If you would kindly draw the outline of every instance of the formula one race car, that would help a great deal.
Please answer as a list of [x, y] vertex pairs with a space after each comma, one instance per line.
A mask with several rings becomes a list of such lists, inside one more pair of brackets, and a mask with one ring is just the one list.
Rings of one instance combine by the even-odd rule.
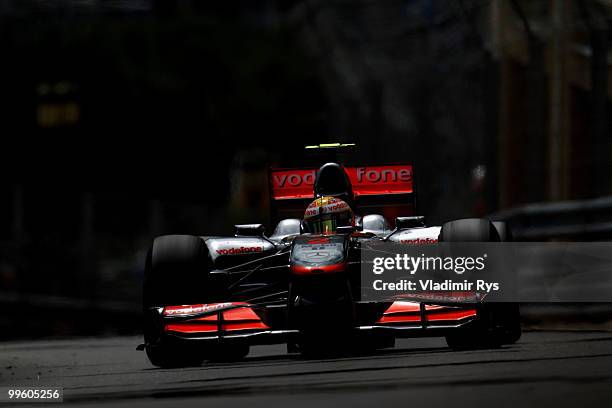
[[[267, 237], [261, 224], [235, 225], [235, 236], [225, 237], [170, 235], [157, 237], [150, 248], [146, 261], [143, 293], [145, 320], [143, 348], [153, 365], [164, 367], [197, 365], [206, 360], [236, 361], [248, 355], [250, 345], [286, 343], [289, 352], [316, 355], [393, 347], [396, 337], [445, 336], [449, 347], [456, 349], [493, 347], [516, 342], [521, 334], [518, 305], [505, 303], [455, 303], [397, 300], [371, 302], [360, 300], [360, 252], [367, 243], [385, 241], [400, 244], [432, 244], [439, 241], [472, 242], [504, 241], [509, 238], [504, 224], [481, 219], [466, 219], [449, 222], [440, 227], [426, 226], [423, 216], [415, 216], [412, 166], [408, 164], [373, 166], [345, 166], [332, 161], [318, 168], [276, 169], [270, 171], [270, 192], [273, 217], [279, 221], [273, 233]], [[390, 227], [388, 219], [395, 219], [394, 229]]]

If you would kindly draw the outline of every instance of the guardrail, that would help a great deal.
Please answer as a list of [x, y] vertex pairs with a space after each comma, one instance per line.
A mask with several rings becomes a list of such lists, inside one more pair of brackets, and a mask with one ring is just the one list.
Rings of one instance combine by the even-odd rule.
[[612, 239], [612, 197], [602, 197], [594, 199], [531, 204], [498, 212], [490, 215], [488, 218], [494, 221], [506, 221], [510, 228], [516, 241], [538, 241], [554, 239], [579, 241], [603, 240]]
[[[612, 197], [602, 197], [594, 199], [531, 204], [498, 212], [487, 217], [494, 221], [506, 221], [509, 226], [516, 241], [545, 241], [550, 240], [573, 241], [584, 241], [607, 240], [612, 239]], [[571, 327], [575, 328], [604, 329], [609, 330], [612, 326], [612, 304], [608, 303], [529, 303], [521, 305], [521, 314], [526, 328], [564, 328]]]

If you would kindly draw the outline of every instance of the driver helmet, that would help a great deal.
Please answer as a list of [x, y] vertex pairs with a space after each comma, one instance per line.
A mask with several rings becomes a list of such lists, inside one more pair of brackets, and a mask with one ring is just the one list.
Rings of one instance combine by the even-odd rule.
[[341, 199], [329, 196], [324, 196], [314, 200], [306, 209], [304, 217], [304, 222], [310, 233], [330, 234], [334, 234], [339, 226], [354, 226], [354, 215], [349, 205]]

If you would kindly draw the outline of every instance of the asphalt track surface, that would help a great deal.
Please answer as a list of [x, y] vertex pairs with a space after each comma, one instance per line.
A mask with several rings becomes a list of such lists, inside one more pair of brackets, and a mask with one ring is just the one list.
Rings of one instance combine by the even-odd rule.
[[134, 337], [1, 343], [0, 348], [0, 384], [6, 386], [60, 386], [64, 388], [64, 405], [77, 406], [99, 405], [141, 407], [171, 406], [224, 407], [302, 407], [317, 408], [342, 406], [359, 407], [475, 407], [612, 407], [612, 332], [579, 331], [571, 332], [527, 332], [516, 345], [493, 350], [455, 352], [447, 349], [442, 338], [399, 340], [395, 348], [365, 356], [305, 360], [298, 356], [286, 354], [284, 346], [262, 346], [251, 348], [251, 354], [241, 363], [205, 364], [199, 367], [177, 369], [156, 369], [149, 364], [144, 354], [134, 349], [141, 339]]

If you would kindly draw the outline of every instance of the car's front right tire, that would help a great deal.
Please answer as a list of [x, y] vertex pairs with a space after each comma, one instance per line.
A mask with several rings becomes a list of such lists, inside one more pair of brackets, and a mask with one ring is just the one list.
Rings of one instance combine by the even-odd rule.
[[[515, 343], [521, 336], [521, 329], [519, 305], [515, 303], [501, 303], [485, 302], [480, 305], [478, 321], [468, 327], [458, 329], [446, 336], [446, 342], [450, 348], [458, 350], [492, 348], [500, 347], [501, 345]], [[439, 238], [439, 242], [503, 242], [511, 240], [510, 232], [505, 223], [498, 222], [494, 223], [484, 219], [471, 218], [453, 221], [443, 224]]]

